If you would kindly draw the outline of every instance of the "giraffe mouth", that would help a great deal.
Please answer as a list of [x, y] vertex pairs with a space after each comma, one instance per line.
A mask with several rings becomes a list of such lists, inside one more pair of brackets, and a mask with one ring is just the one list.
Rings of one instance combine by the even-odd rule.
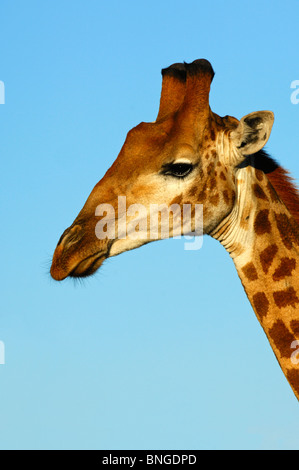
[[109, 256], [107, 252], [101, 251], [88, 256], [82, 260], [74, 260], [72, 261], [68, 260], [64, 257], [60, 247], [58, 246], [55, 251], [50, 272], [53, 279], [57, 281], [62, 281], [68, 277], [75, 278], [81, 278], [85, 277], [90, 276], [101, 266], [105, 259]]
[[81, 278], [90, 276], [96, 272], [97, 270], [103, 263], [107, 257], [106, 253], [101, 252], [90, 256], [85, 259], [81, 261], [72, 269], [68, 275], [68, 277], [75, 278]]

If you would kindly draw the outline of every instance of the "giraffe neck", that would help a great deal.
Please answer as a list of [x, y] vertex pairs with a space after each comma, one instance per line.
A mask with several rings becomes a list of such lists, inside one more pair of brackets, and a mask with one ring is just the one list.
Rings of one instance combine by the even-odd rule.
[[237, 194], [236, 203], [232, 212], [211, 235], [220, 241], [232, 257], [244, 288], [257, 317], [265, 332], [281, 367], [299, 401], [299, 362], [298, 358], [299, 338], [299, 226], [275, 191], [264, 173], [249, 166], [238, 171], [237, 178]]

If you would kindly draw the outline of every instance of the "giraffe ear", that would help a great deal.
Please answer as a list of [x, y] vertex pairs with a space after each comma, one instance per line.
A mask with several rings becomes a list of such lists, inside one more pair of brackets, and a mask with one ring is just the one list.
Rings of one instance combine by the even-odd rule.
[[263, 148], [268, 140], [269, 139], [274, 120], [274, 114], [270, 111], [260, 111], [248, 114], [241, 119], [236, 129], [231, 134], [231, 138], [234, 143], [241, 154], [245, 156], [254, 154]]

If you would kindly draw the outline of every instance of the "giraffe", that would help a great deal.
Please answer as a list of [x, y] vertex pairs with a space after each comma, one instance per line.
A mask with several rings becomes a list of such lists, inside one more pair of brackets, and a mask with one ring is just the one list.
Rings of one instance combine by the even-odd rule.
[[54, 279], [60, 281], [68, 277], [81, 277], [92, 275], [107, 258], [138, 247], [153, 240], [148, 236], [143, 239], [111, 238], [98, 239], [95, 235], [96, 207], [100, 202], [110, 203], [115, 209], [115, 214], [118, 221], [122, 215], [117, 205], [117, 197], [125, 194], [127, 204], [142, 203], [148, 212], [150, 203], [182, 204], [203, 204], [203, 233], [219, 241], [230, 254], [250, 303], [265, 333], [282, 370], [295, 395], [299, 400], [299, 362], [296, 347], [299, 343], [299, 194], [289, 174], [265, 152], [264, 147], [269, 138], [274, 120], [274, 114], [269, 111], [252, 112], [239, 120], [230, 116], [220, 117], [211, 110], [209, 103], [210, 88], [214, 75], [212, 65], [204, 58], [190, 63], [178, 63], [162, 70], [162, 88], [157, 120], [150, 123], [141, 123], [130, 130], [118, 157], [104, 176], [95, 186], [72, 225], [63, 233], [55, 250], [50, 273]]

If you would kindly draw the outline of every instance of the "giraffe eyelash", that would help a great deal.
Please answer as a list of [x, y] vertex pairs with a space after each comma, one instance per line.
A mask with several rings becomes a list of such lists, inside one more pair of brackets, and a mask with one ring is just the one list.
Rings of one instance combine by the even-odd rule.
[[163, 165], [161, 173], [167, 176], [171, 176], [177, 178], [182, 179], [186, 177], [193, 171], [194, 167], [194, 165], [190, 163], [184, 162], [174, 162]]

